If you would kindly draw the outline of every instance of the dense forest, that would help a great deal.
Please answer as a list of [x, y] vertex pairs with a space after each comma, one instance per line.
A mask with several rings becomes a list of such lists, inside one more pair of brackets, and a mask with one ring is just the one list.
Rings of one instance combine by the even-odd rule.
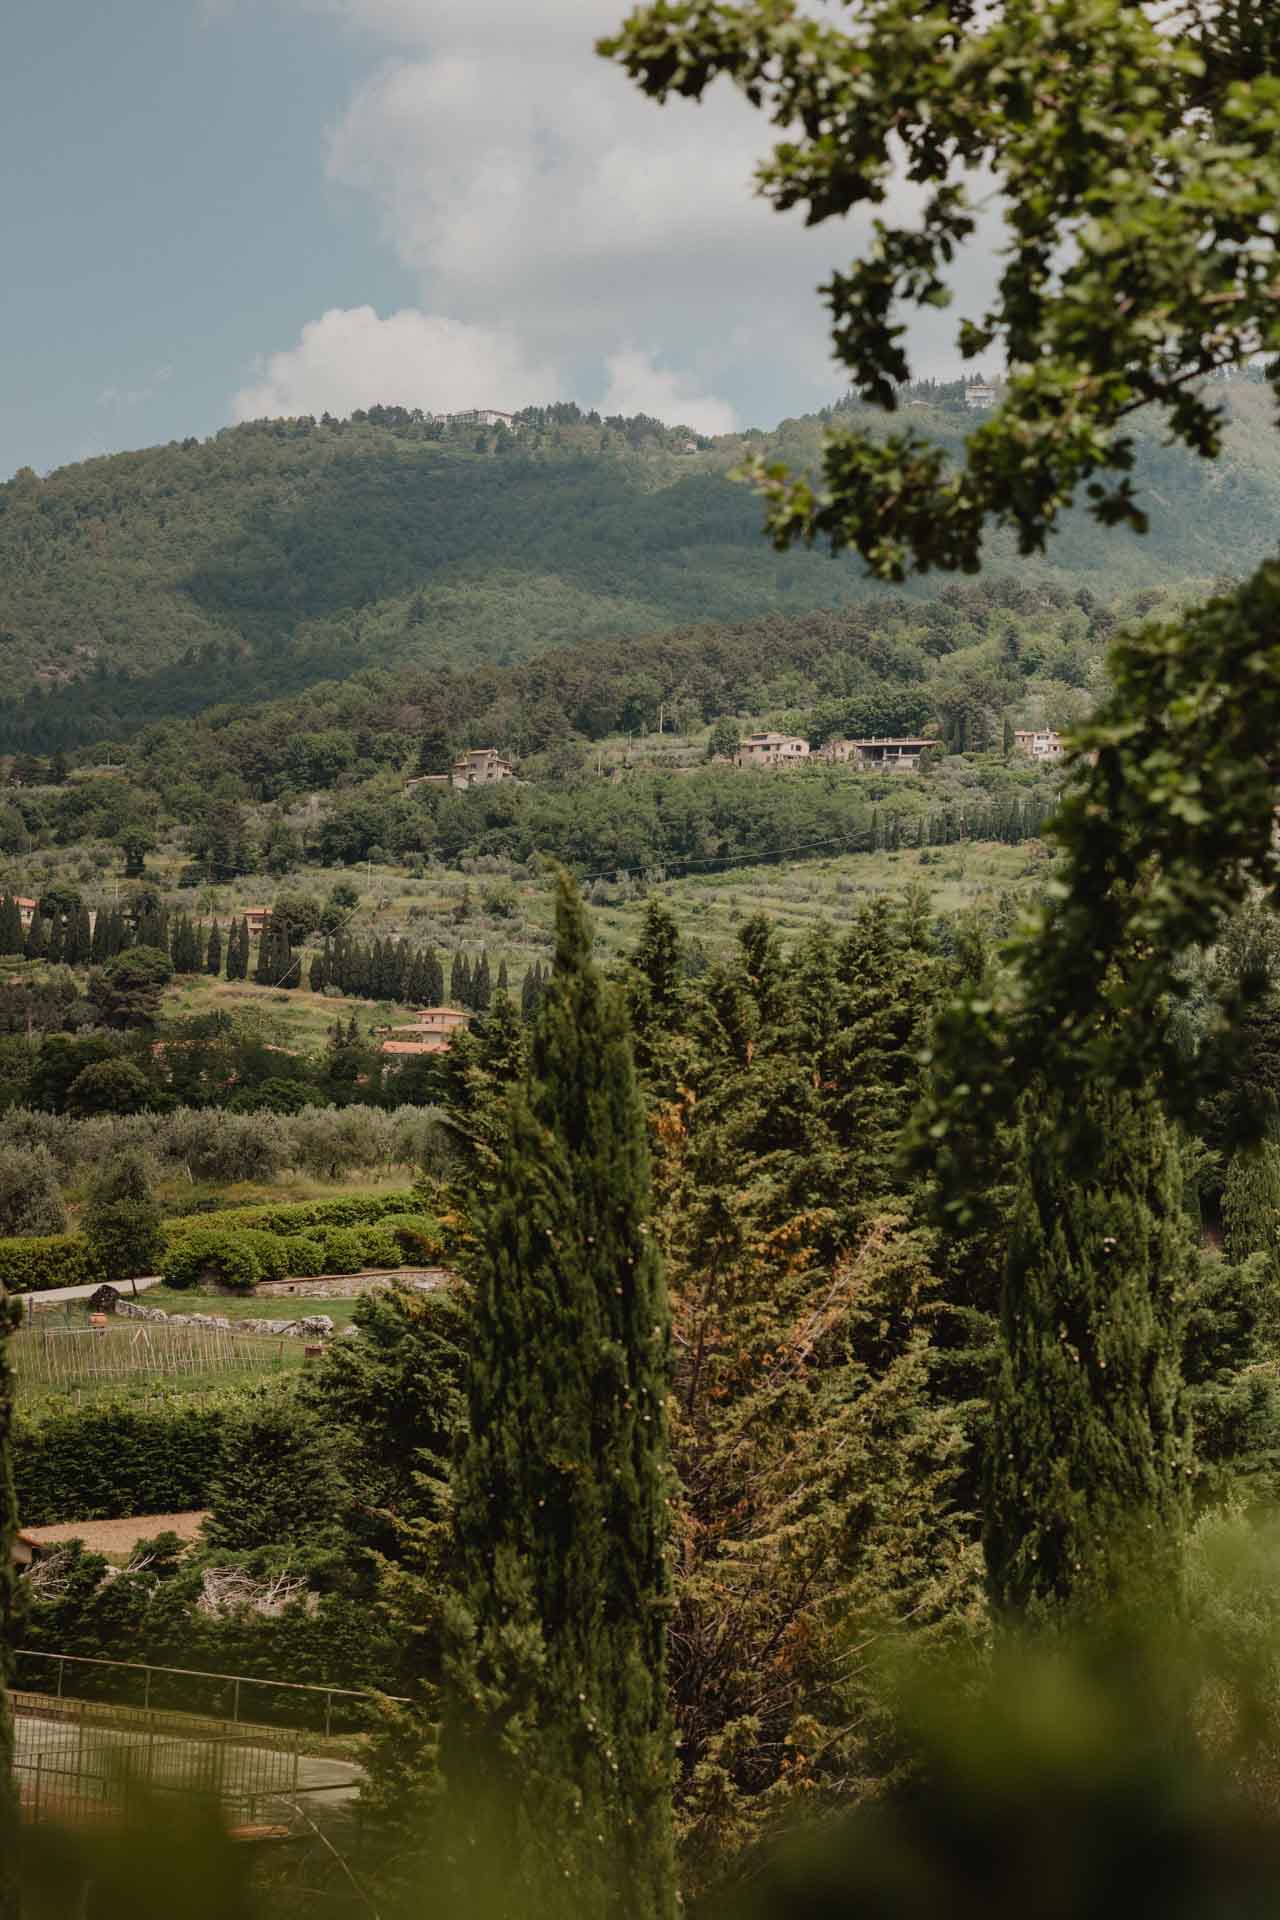
[[[295, 694], [316, 682], [407, 661], [437, 669], [525, 660], [568, 641], [605, 640], [704, 621], [733, 622], [774, 610], [841, 609], [880, 592], [854, 560], [772, 552], [759, 538], [760, 505], [732, 476], [746, 455], [769, 454], [803, 470], [817, 461], [823, 415], [708, 443], [646, 417], [602, 420], [570, 406], [529, 410], [514, 431], [446, 429], [412, 410], [388, 405], [351, 417], [258, 422], [180, 443], [88, 461], [42, 478], [25, 468], [0, 489], [0, 637], [16, 700], [0, 711], [0, 748], [71, 748], [223, 702]], [[1068, 518], [1047, 563], [1019, 563], [1021, 578], [1072, 580], [1100, 593], [1240, 571], [1262, 553], [1280, 501], [1280, 476], [1266, 428], [1266, 389], [1244, 380], [1221, 391], [1231, 416], [1224, 459], [1210, 470], [1139, 430], [1137, 480], [1162, 506], [1153, 537], [1101, 539], [1089, 523]], [[915, 421], [953, 449], [973, 423], [955, 394], [924, 385], [907, 401]], [[1015, 559], [1009, 539], [996, 531], [988, 549], [997, 567]]]

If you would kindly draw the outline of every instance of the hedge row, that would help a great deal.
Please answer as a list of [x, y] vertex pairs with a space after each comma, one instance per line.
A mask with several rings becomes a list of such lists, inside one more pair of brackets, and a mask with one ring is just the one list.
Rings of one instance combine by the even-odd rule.
[[80, 1233], [0, 1239], [0, 1284], [10, 1295], [82, 1284], [99, 1284], [108, 1277]]
[[420, 1206], [412, 1189], [405, 1189], [379, 1195], [355, 1195], [320, 1201], [230, 1209], [168, 1219], [165, 1224], [169, 1236], [211, 1228], [223, 1231], [259, 1230], [281, 1235], [296, 1235], [324, 1227], [354, 1227], [373, 1225], [390, 1215], [418, 1212]]
[[180, 1400], [145, 1411], [129, 1404], [105, 1403], [59, 1412], [34, 1421], [18, 1417], [13, 1427], [13, 1462], [20, 1524], [35, 1525], [193, 1510], [207, 1505], [209, 1488], [219, 1464], [224, 1423], [236, 1397], [229, 1395], [217, 1400]]
[[[164, 1228], [171, 1248], [191, 1233], [236, 1233], [244, 1231], [292, 1237], [310, 1234], [314, 1229], [371, 1227], [395, 1217], [420, 1219], [413, 1190], [398, 1190], [382, 1195], [346, 1196], [324, 1201], [236, 1209], [167, 1219]], [[96, 1285], [109, 1278], [81, 1234], [34, 1237], [0, 1238], [0, 1287], [12, 1295], [83, 1284]], [[425, 1256], [405, 1249], [405, 1257], [416, 1260]], [[271, 1266], [270, 1256], [259, 1256], [259, 1266]], [[319, 1271], [354, 1271], [358, 1269], [330, 1267]], [[263, 1272], [259, 1278], [278, 1277], [272, 1272]]]
[[333, 1274], [355, 1274], [367, 1268], [396, 1269], [407, 1260], [415, 1264], [438, 1256], [442, 1242], [437, 1224], [427, 1215], [398, 1214], [374, 1225], [359, 1227], [324, 1226], [313, 1233], [278, 1234], [259, 1229], [226, 1230], [218, 1221], [171, 1238], [163, 1266], [164, 1279], [171, 1288], [186, 1289], [211, 1283], [246, 1293], [259, 1282]]

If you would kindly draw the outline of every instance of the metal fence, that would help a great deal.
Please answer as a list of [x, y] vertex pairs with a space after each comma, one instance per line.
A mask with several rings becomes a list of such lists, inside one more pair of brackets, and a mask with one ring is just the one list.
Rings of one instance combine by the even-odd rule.
[[277, 1677], [238, 1675], [19, 1648], [13, 1654], [13, 1680], [34, 1695], [59, 1701], [65, 1697], [112, 1702], [148, 1710], [162, 1706], [171, 1712], [203, 1714], [207, 1718], [243, 1725], [242, 1710], [259, 1726], [302, 1727], [326, 1734], [370, 1728], [382, 1699], [405, 1705], [404, 1697], [377, 1694], [368, 1690], [283, 1680]]
[[127, 1320], [100, 1326], [23, 1326], [11, 1341], [10, 1356], [19, 1387], [41, 1386], [72, 1390], [105, 1382], [145, 1378], [156, 1379], [286, 1366], [285, 1339], [208, 1327]]
[[275, 1806], [293, 1807], [299, 1792], [299, 1745], [297, 1733], [147, 1709], [18, 1691], [9, 1695], [14, 1727], [14, 1774], [23, 1817], [72, 1824], [119, 1820], [140, 1802], [170, 1793], [216, 1797], [230, 1820], [251, 1825]]

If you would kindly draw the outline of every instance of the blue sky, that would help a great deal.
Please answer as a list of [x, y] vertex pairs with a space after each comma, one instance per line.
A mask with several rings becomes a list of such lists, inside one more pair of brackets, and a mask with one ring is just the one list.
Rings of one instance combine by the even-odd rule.
[[[754, 201], [749, 182], [766, 130], [734, 96], [658, 111], [592, 55], [592, 40], [625, 10], [621, 0], [109, 0], [9, 0], [0, 81], [0, 153], [6, 190], [0, 212], [0, 476], [193, 433], [206, 434], [237, 418], [391, 402], [446, 408], [566, 397], [624, 412], [643, 409], [714, 431], [805, 410], [838, 392], [814, 284], [856, 245], [856, 231], [810, 233]], [[954, 357], [927, 339], [922, 364], [932, 372]]]

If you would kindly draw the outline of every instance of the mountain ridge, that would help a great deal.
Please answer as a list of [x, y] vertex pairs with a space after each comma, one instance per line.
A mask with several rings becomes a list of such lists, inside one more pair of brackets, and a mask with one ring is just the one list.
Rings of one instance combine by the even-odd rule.
[[[213, 437], [96, 458], [41, 478], [24, 469], [0, 489], [0, 638], [14, 699], [0, 706], [6, 737], [69, 744], [128, 733], [152, 719], [197, 711], [215, 701], [271, 698], [371, 667], [521, 662], [554, 645], [769, 614], [839, 608], [884, 591], [852, 557], [774, 552], [760, 534], [761, 504], [729, 475], [748, 452], [811, 468], [828, 414], [785, 420], [776, 428], [687, 445], [687, 435], [651, 420], [601, 422], [568, 407], [539, 410], [520, 433], [445, 427], [394, 407], [351, 418], [247, 423]], [[1241, 381], [1222, 391], [1230, 414], [1222, 460], [1211, 464], [1161, 445], [1152, 425], [1137, 426], [1137, 481], [1154, 509], [1149, 539], [1103, 530], [1075, 511], [1045, 559], [1020, 559], [1002, 530], [989, 538], [990, 564], [1112, 592], [1242, 571], [1270, 551], [1280, 513], [1280, 443], [1268, 418], [1269, 390]], [[911, 423], [956, 450], [974, 419], [933, 396], [910, 414]], [[929, 595], [945, 583], [914, 580], [905, 591]]]

